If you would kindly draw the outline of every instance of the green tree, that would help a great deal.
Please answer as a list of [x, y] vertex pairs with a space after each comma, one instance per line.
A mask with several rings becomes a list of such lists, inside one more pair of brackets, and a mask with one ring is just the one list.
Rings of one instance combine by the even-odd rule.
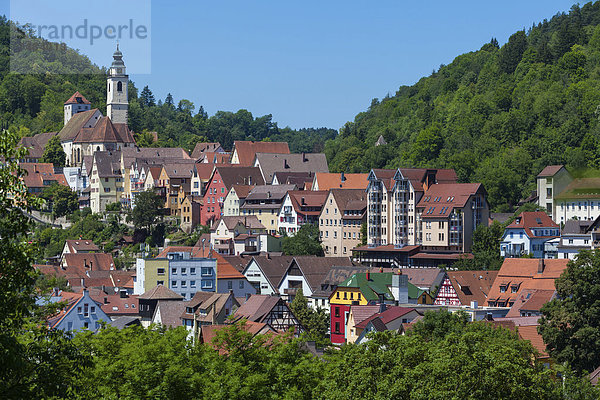
[[600, 251], [581, 251], [575, 261], [570, 261], [565, 271], [556, 281], [557, 298], [546, 304], [542, 309], [539, 331], [543, 338], [551, 355], [559, 362], [566, 362], [578, 372], [591, 371], [600, 365], [600, 291]]
[[130, 214], [131, 220], [137, 229], [144, 229], [151, 231], [152, 227], [157, 223], [162, 213], [163, 203], [160, 197], [152, 190], [148, 190], [138, 194], [135, 199], [135, 205]]
[[76, 193], [69, 187], [55, 183], [48, 187], [44, 188], [41, 197], [49, 201], [53, 213], [55, 217], [67, 216], [75, 211], [79, 208], [78, 197]]
[[282, 250], [285, 255], [313, 255], [322, 256], [324, 253], [321, 244], [318, 225], [316, 224], [305, 224], [298, 230], [294, 236], [287, 236], [283, 238], [282, 246]]
[[328, 332], [330, 324], [329, 315], [321, 308], [314, 309], [308, 305], [307, 299], [303, 294], [302, 289], [299, 289], [290, 305], [290, 307], [293, 313], [305, 330], [304, 339], [314, 341], [321, 345], [326, 345], [330, 344], [329, 339]]
[[35, 290], [36, 274], [32, 266], [37, 249], [29, 243], [30, 220], [21, 212], [39, 206], [39, 200], [29, 194], [23, 181], [24, 171], [19, 168], [16, 161], [24, 156], [26, 149], [17, 149], [18, 136], [5, 131], [0, 131], [0, 155], [5, 161], [4, 167], [0, 169], [0, 237], [2, 241], [0, 248], [0, 360], [0, 383], [3, 398], [55, 398], [66, 396], [77, 388], [78, 382], [72, 378], [80, 367], [87, 364], [87, 359], [83, 357], [62, 331], [49, 331], [44, 325], [45, 316], [35, 304]]
[[57, 135], [51, 138], [48, 142], [44, 150], [43, 155], [39, 162], [52, 163], [55, 168], [60, 168], [65, 166], [66, 159], [66, 155], [61, 145], [59, 136]]

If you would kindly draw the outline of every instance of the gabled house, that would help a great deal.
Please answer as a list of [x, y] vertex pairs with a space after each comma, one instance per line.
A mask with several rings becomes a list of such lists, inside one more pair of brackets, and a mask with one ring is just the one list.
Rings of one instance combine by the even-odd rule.
[[66, 254], [73, 254], [80, 253], [78, 254], [95, 253], [101, 251], [94, 242], [90, 240], [78, 239], [80, 240], [66, 240], [63, 249], [61, 256], [62, 258]]
[[274, 235], [278, 233], [278, 216], [281, 205], [287, 193], [298, 188], [294, 185], [262, 185], [253, 187], [244, 200], [244, 204], [239, 207], [240, 215], [256, 216], [260, 222], [266, 229], [269, 234]]
[[224, 201], [233, 185], [263, 185], [264, 181], [259, 169], [254, 167], [226, 166], [216, 166], [214, 169], [205, 189], [201, 221], [202, 224], [207, 225], [212, 221], [219, 218], [223, 213]]
[[278, 215], [279, 221], [278, 226], [281, 233], [285, 233], [290, 236], [294, 236], [297, 231], [305, 224], [318, 224], [321, 211], [328, 195], [327, 191], [305, 191], [288, 191], [283, 201]]
[[300, 172], [329, 172], [325, 154], [321, 153], [282, 154], [272, 153], [256, 153], [253, 164], [254, 167], [258, 167], [261, 171], [262, 177], [266, 184], [272, 184], [274, 174], [279, 171]]
[[321, 282], [325, 279], [328, 274], [330, 269], [334, 266], [352, 267], [353, 263], [349, 257], [334, 257], [294, 256], [282, 277], [276, 291], [287, 301], [292, 302], [299, 289], [302, 289], [303, 295], [307, 298], [308, 306], [315, 308], [318, 307], [317, 301], [312, 297], [314, 292], [320, 289]]
[[487, 305], [493, 307], [512, 307], [525, 290], [555, 290], [555, 281], [567, 267], [568, 259], [546, 259], [524, 258], [506, 258], [501, 267], [493, 284], [487, 299]]
[[501, 253], [502, 257], [519, 257], [529, 254], [536, 258], [555, 258], [557, 255], [557, 248], [546, 249], [546, 243], [560, 237], [560, 227], [544, 212], [522, 212], [513, 222], [506, 227], [500, 243]]
[[234, 141], [231, 158], [231, 164], [238, 164], [241, 166], [251, 166], [255, 159], [256, 153], [267, 153], [290, 154], [289, 146], [287, 142], [265, 142], [243, 141]]
[[80, 293], [58, 292], [50, 298], [50, 302], [55, 303], [66, 301], [67, 305], [55, 315], [50, 317], [48, 320], [49, 329], [58, 329], [69, 332], [85, 329], [95, 330], [100, 329], [101, 321], [110, 322], [111, 320], [101, 308], [99, 304], [91, 298], [88, 290], [84, 290]]
[[54, 167], [52, 163], [20, 163], [19, 166], [26, 171], [23, 181], [26, 186], [29, 193], [38, 194], [42, 192], [46, 188], [54, 184], [60, 184], [58, 185], [68, 186], [67, 182], [63, 174], [59, 173], [55, 173]]
[[447, 271], [444, 279], [436, 295], [434, 304], [442, 306], [482, 306], [486, 304], [492, 286], [497, 276], [498, 271]]
[[163, 325], [167, 327], [176, 328], [183, 325], [182, 324], [181, 316], [185, 309], [186, 303], [182, 301], [162, 300], [158, 300], [154, 313], [152, 317], [151, 324]]
[[185, 309], [181, 316], [182, 323], [190, 333], [197, 337], [200, 333], [201, 327], [207, 325], [217, 325], [224, 324], [226, 320], [236, 308], [240, 306], [233, 293], [219, 293], [197, 292], [190, 301], [184, 303]]
[[376, 305], [351, 305], [346, 321], [345, 334], [346, 339], [348, 343], [355, 343], [360, 333], [357, 333], [356, 329], [356, 325], [378, 313], [383, 309], [387, 309], [387, 305], [376, 304]]
[[223, 216], [240, 216], [240, 208], [244, 203], [246, 198], [250, 192], [255, 186], [251, 185], [233, 185], [225, 198], [223, 208]]
[[409, 282], [419, 289], [427, 292], [434, 296], [435, 296], [447, 276], [445, 271], [439, 268], [401, 268], [400, 272], [408, 277]]
[[[386, 309], [375, 314], [363, 320], [355, 325], [353, 334], [358, 336], [354, 343], [360, 344], [369, 340], [367, 335], [372, 332], [380, 332], [389, 330], [398, 332], [402, 327], [403, 324], [410, 323], [421, 315], [413, 308], [395, 306], [391, 306]], [[350, 337], [348, 341], [350, 343]]]
[[256, 289], [254, 287], [242, 273], [238, 271], [235, 267], [225, 260], [223, 262], [217, 263], [217, 293], [230, 293], [238, 298], [246, 298], [257, 293]]
[[351, 250], [361, 244], [361, 228], [363, 223], [366, 223], [366, 217], [367, 197], [365, 191], [360, 189], [331, 189], [326, 199], [319, 218], [319, 226], [320, 236], [326, 257], [346, 256], [351, 255]]
[[114, 294], [107, 294], [103, 292], [100, 292], [91, 296], [105, 313], [113, 321], [120, 317], [126, 316], [139, 317], [139, 303], [137, 295], [130, 295], [125, 292]]
[[[162, 285], [158, 285], [138, 297], [139, 305], [139, 314], [141, 318], [142, 326], [147, 327], [151, 324], [155, 316], [159, 301], [166, 302], [182, 302], [184, 298], [166, 287]], [[183, 310], [181, 310], [178, 315], [179, 318]]]
[[401, 275], [389, 273], [371, 273], [367, 271], [366, 273], [358, 273], [353, 275], [338, 285], [329, 298], [330, 308], [331, 333], [330, 335], [332, 343], [337, 344], [343, 344], [346, 340], [346, 332], [345, 328], [347, 320], [347, 315], [352, 305], [382, 304], [388, 304], [392, 305], [396, 302], [403, 304], [409, 304], [409, 286], [408, 279], [405, 275]]
[[557, 203], [554, 197], [564, 191], [567, 186], [573, 181], [573, 177], [571, 175], [563, 165], [551, 165], [546, 167], [537, 175], [537, 193], [538, 197], [537, 202], [539, 207], [546, 210], [549, 216], [557, 223], [566, 221], [565, 219], [566, 215], [558, 215]]
[[106, 205], [111, 203], [120, 202], [124, 190], [123, 177], [123, 172], [121, 169], [121, 157], [119, 152], [103, 151], [97, 151], [93, 153], [91, 174], [90, 179], [90, 206], [93, 213], [101, 213], [106, 209]]
[[253, 256], [246, 266], [242, 273], [255, 288], [258, 294], [268, 295], [279, 294], [278, 290], [280, 283], [290, 264], [293, 258], [292, 256], [272, 256], [268, 254], [265, 256]]
[[231, 159], [231, 153], [206, 152], [196, 161], [199, 163], [222, 164], [220, 165], [231, 165], [230, 161]]
[[164, 194], [165, 202], [164, 208], [168, 208], [170, 211], [170, 215], [175, 215], [180, 216], [180, 210], [178, 200], [180, 190], [184, 191], [185, 195], [191, 194], [191, 184], [193, 173], [194, 164], [191, 159], [189, 162], [168, 163], [163, 165], [161, 173], [159, 177], [159, 185], [162, 189]]
[[43, 156], [44, 151], [47, 144], [50, 139], [58, 134], [57, 132], [50, 132], [46, 133], [40, 133], [30, 137], [22, 137], [19, 142], [18, 146], [22, 147], [27, 149], [27, 154], [24, 159], [19, 160], [20, 163], [39, 163], [39, 161]]
[[208, 152], [217, 153], [225, 153], [225, 152], [220, 143], [216, 142], [201, 142], [196, 144], [193, 150], [191, 157], [195, 160], [200, 159], [204, 154]]
[[352, 266], [342, 266], [332, 265], [324, 279], [320, 282], [318, 287], [312, 292], [312, 298], [314, 306], [323, 308], [329, 311], [330, 307], [329, 298], [337, 286], [353, 275], [359, 273], [366, 273], [369, 269], [360, 265]]
[[192, 195], [201, 196], [203, 197], [205, 193], [207, 185], [214, 171], [215, 167], [215, 163], [195, 163], [193, 169], [193, 173], [191, 181], [191, 191]]
[[522, 317], [541, 316], [541, 308], [547, 303], [556, 298], [557, 294], [556, 290], [549, 290], [525, 289], [520, 294], [509, 311], [505, 316], [509, 318], [514, 317]]
[[246, 216], [230, 217], [222, 216], [215, 222], [211, 228], [211, 245], [219, 254], [226, 255], [239, 255], [245, 253], [254, 253], [262, 251], [268, 251], [267, 248], [262, 248], [260, 235], [266, 235], [266, 230], [255, 215], [251, 216]]
[[237, 309], [233, 315], [231, 322], [235, 322], [244, 319], [251, 322], [265, 323], [277, 331], [281, 332], [285, 332], [292, 329], [295, 335], [299, 335], [303, 330], [303, 328], [290, 309], [287, 303], [278, 296], [262, 295], [253, 295], [243, 304]]

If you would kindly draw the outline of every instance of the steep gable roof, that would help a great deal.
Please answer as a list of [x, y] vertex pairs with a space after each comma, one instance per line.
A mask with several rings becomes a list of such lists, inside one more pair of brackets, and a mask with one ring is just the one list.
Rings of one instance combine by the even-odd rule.
[[57, 183], [64, 186], [68, 186], [63, 174], [55, 174], [53, 163], [20, 163], [19, 166], [27, 172], [23, 177], [23, 181], [28, 188], [42, 188], [50, 185], [54, 183]]
[[395, 306], [390, 306], [385, 311], [376, 313], [369, 317], [356, 324], [356, 327], [364, 329], [367, 325], [367, 324], [375, 319], [378, 319], [386, 325], [391, 322], [415, 310], [414, 308], [403, 307]]
[[122, 176], [121, 171], [120, 152], [102, 151], [95, 151], [93, 157], [93, 161], [98, 171], [98, 176], [102, 178], [119, 178]]
[[322, 208], [325, 202], [329, 192], [327, 191], [289, 191], [288, 194], [290, 198], [292, 205], [297, 213], [307, 215], [319, 215], [321, 210], [309, 210], [311, 211], [302, 210], [303, 207], [318, 208]]
[[361, 210], [366, 209], [367, 203], [367, 195], [365, 190], [359, 189], [331, 189], [330, 191], [341, 213], [347, 210]]
[[[258, 266], [275, 291], [277, 291], [282, 279], [290, 264], [293, 258], [292, 256], [277, 256], [273, 257], [269, 256], [255, 256], [251, 258]], [[248, 263], [244, 271], [244, 273], [251, 264], [252, 263]]]
[[284, 154], [270, 153], [256, 153], [254, 164], [260, 167], [264, 179], [266, 183], [271, 183], [275, 172], [279, 171], [302, 172], [328, 172], [328, 166], [325, 154], [321, 153]]
[[328, 274], [330, 269], [335, 266], [353, 267], [353, 263], [349, 257], [326, 257], [304, 256], [295, 256], [288, 267], [288, 271], [295, 264], [298, 266], [310, 287], [312, 292], [320, 288], [321, 282], [325, 279]]
[[479, 305], [484, 305], [486, 302], [492, 286], [497, 276], [498, 271], [447, 271], [447, 274], [462, 305], [467, 306], [471, 304], [471, 301], [477, 301]]
[[246, 197], [246, 200], [260, 200], [273, 199], [280, 200], [284, 198], [288, 191], [296, 189], [296, 185], [287, 185], [263, 185], [255, 186]]
[[531, 229], [536, 228], [557, 228], [560, 226], [554, 222], [545, 212], [523, 212], [511, 223], [505, 229], [524, 229], [526, 233], [529, 237], [533, 237], [534, 235]]
[[171, 162], [163, 164], [163, 169], [169, 178], [169, 179], [188, 178], [192, 178], [194, 171], [194, 161], [190, 159], [185, 162], [182, 160], [179, 162]]
[[69, 254], [65, 254], [63, 261], [67, 268], [76, 268], [81, 271], [89, 270], [94, 271], [98, 270], [105, 271], [113, 270], [115, 267], [112, 255], [107, 253], [73, 253]]
[[284, 142], [265, 142], [243, 141], [234, 141], [232, 154], [236, 153], [239, 161], [239, 164], [243, 166], [249, 166], [253, 163], [256, 153], [269, 153], [290, 154], [288, 143]]
[[408, 281], [417, 287], [422, 288], [427, 288], [427, 290], [433, 290], [435, 286], [440, 286], [445, 275], [445, 272], [439, 268], [401, 268], [400, 271], [403, 275], [407, 275]]
[[258, 167], [224, 166], [216, 165], [214, 170], [213, 175], [218, 172], [221, 177], [223, 183], [228, 190], [234, 185], [264, 185], [264, 181]]
[[235, 184], [237, 185], [232, 185], [231, 189], [235, 190], [235, 194], [237, 195], [238, 199], [245, 199], [253, 188], [256, 186], [252, 185], [239, 185]]
[[233, 230], [238, 224], [242, 224], [245, 228], [250, 229], [266, 229], [264, 225], [259, 221], [256, 215], [245, 215], [243, 216], [222, 216], [217, 220], [214, 223], [211, 229], [212, 230], [216, 229], [221, 221], [224, 223], [228, 230]]
[[325, 277], [321, 282], [319, 288], [313, 292], [313, 297], [328, 298], [337, 286], [354, 274], [367, 272], [368, 268], [360, 266], [332, 266]]
[[96, 109], [92, 109], [84, 112], [76, 113], [64, 126], [58, 134], [61, 140], [61, 142], [74, 140], [80, 131], [94, 116], [100, 110]]
[[155, 319], [159, 314], [161, 324], [166, 326], [175, 328], [182, 325], [181, 316], [186, 306], [186, 302], [181, 301], [159, 300], [155, 309], [153, 319]]
[[122, 142], [114, 126], [108, 117], [101, 117], [93, 128], [81, 128], [73, 140], [76, 143], [115, 143]]
[[220, 143], [216, 142], [200, 142], [195, 145], [191, 157], [196, 160], [200, 158], [204, 153], [209, 152], [215, 152], [222, 148]]
[[80, 92], [76, 91], [64, 104], [64, 105], [73, 104], [91, 104]]
[[385, 300], [395, 300], [389, 289], [392, 283], [392, 273], [369, 273], [369, 280], [366, 273], [356, 273], [337, 286], [339, 287], [358, 288], [366, 300], [369, 301], [378, 300], [380, 294], [383, 295]]
[[257, 295], [256, 294], [251, 296], [247, 301], [238, 308], [234, 314], [234, 319], [237, 320], [244, 318], [253, 322], [263, 322], [264, 319], [273, 309], [281, 299], [279, 296]]

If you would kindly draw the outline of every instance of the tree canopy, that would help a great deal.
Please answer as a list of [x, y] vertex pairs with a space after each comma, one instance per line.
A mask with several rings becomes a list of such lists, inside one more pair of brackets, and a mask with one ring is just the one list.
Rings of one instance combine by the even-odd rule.
[[285, 255], [312, 255], [321, 256], [324, 254], [320, 239], [319, 229], [317, 224], [305, 224], [296, 232], [294, 236], [284, 236], [282, 244], [282, 250]]
[[55, 168], [60, 168], [65, 166], [66, 159], [66, 155], [61, 145], [59, 136], [57, 135], [51, 138], [46, 145], [43, 155], [40, 162], [48, 163], [52, 163]]
[[575, 261], [570, 261], [566, 270], [556, 281], [557, 298], [546, 304], [542, 309], [539, 331], [543, 338], [551, 355], [559, 362], [566, 362], [579, 372], [586, 370], [590, 372], [600, 365], [600, 251], [581, 251]]

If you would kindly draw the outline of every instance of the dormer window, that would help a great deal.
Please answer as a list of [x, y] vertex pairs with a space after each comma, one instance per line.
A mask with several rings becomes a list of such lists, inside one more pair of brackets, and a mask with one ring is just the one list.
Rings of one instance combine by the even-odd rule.
[[507, 285], [501, 285], [500, 287], [500, 291], [501, 293], [505, 293], [507, 289]]

